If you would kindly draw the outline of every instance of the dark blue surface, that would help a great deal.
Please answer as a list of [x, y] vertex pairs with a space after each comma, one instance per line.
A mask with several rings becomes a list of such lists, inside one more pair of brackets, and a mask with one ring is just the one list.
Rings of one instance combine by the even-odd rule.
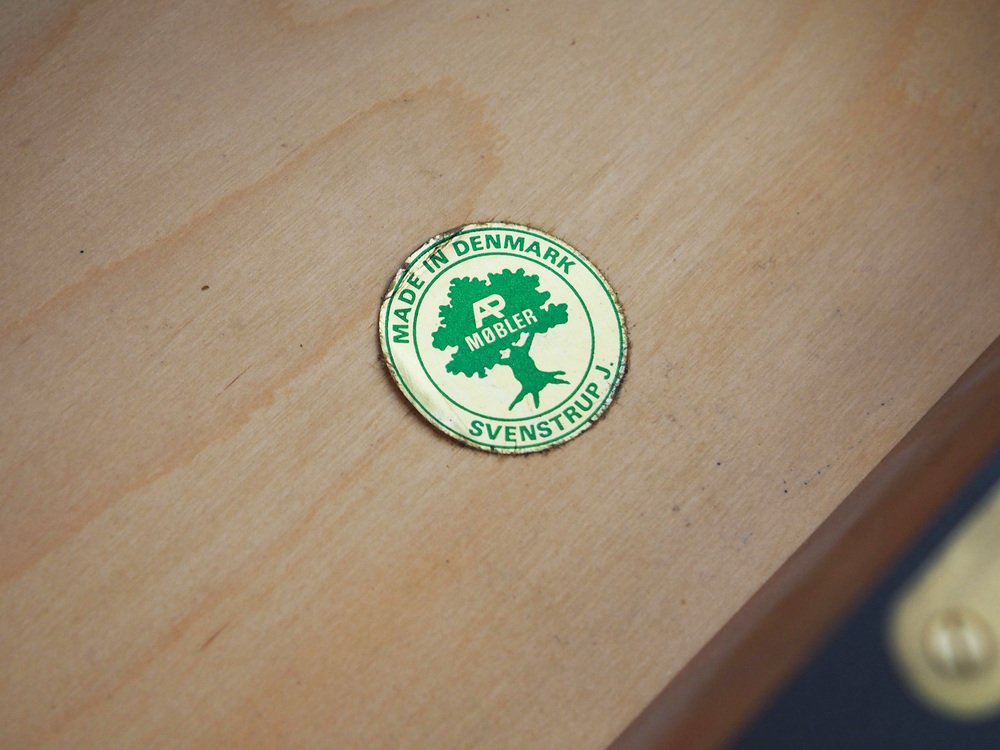
[[884, 629], [888, 608], [897, 591], [1000, 478], [1000, 452], [990, 460], [923, 537], [882, 582], [739, 741], [734, 744], [733, 750], [966, 750], [1000, 750], [1000, 719], [979, 723], [958, 723], [930, 712], [914, 701], [898, 677], [885, 648]]

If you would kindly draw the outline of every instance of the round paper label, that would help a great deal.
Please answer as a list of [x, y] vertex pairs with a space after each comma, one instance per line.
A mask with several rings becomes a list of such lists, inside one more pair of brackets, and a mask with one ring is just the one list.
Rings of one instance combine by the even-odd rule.
[[485, 450], [514, 453], [544, 450], [582, 434], [607, 409], [624, 374], [627, 349], [625, 323], [614, 293], [599, 271], [577, 250], [549, 235], [526, 226], [492, 223], [467, 225], [432, 238], [408, 258], [389, 287], [380, 312], [380, 341], [388, 369], [408, 400], [437, 428], [466, 444]]

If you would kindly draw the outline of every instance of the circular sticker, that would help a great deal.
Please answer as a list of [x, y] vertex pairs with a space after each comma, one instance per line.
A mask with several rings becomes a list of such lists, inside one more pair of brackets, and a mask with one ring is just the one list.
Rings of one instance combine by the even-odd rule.
[[468, 445], [486, 450], [511, 453], [541, 451], [576, 437], [593, 424], [609, 405], [626, 369], [627, 339], [623, 316], [611, 287], [596, 268], [576, 249], [538, 230], [512, 223], [469, 224], [430, 239], [409, 257], [392, 282], [381, 307], [379, 339], [388, 368], [407, 399], [437, 428]]

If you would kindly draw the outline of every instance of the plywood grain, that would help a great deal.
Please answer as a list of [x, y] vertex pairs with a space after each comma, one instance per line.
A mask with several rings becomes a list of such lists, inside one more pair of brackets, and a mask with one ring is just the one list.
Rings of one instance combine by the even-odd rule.
[[[12, 747], [604, 747], [845, 497], [1000, 331], [1000, 9], [986, 2], [505, 3], [377, 2], [52, 2], [5, 2], [0, 12], [0, 745]], [[439, 437], [398, 397], [379, 360], [375, 328], [381, 292], [408, 251], [444, 228], [490, 217], [536, 225], [564, 238], [595, 261], [619, 292], [630, 327], [630, 374], [606, 419], [578, 441], [534, 458], [486, 456]]]

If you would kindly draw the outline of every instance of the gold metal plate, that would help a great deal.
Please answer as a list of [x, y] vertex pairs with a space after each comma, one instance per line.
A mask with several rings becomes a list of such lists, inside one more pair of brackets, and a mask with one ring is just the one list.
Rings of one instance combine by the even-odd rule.
[[920, 700], [936, 711], [953, 719], [972, 721], [988, 719], [1000, 713], [1000, 487], [998, 483], [980, 508], [961, 524], [904, 589], [892, 608], [888, 623], [890, 651], [905, 681]]

